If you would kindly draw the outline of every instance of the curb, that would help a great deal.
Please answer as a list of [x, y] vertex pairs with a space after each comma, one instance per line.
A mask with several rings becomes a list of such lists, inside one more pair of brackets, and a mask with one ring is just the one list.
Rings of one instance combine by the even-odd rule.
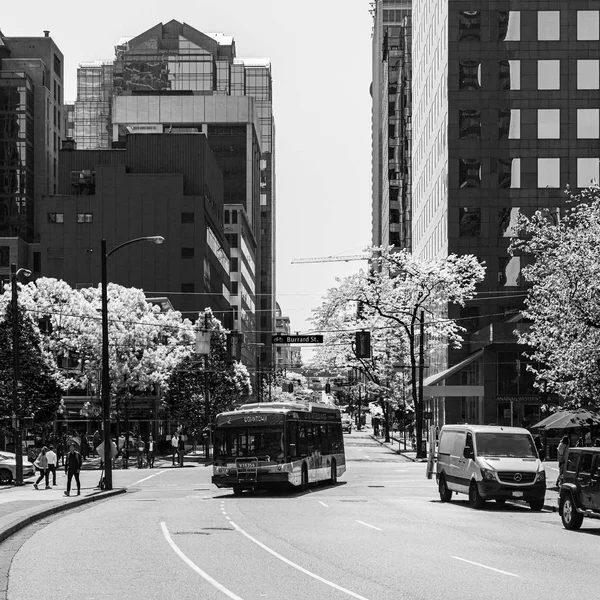
[[1, 543], [22, 529], [31, 524], [48, 516], [62, 512], [78, 506], [112, 497], [126, 492], [126, 488], [119, 488], [119, 489], [96, 493], [91, 495], [77, 498], [72, 501], [59, 503], [49, 507], [39, 510], [33, 509], [31, 514], [18, 519], [12, 523], [4, 527], [0, 528], [0, 543]]
[[[405, 454], [401, 451], [395, 449], [392, 445], [389, 449], [401, 456], [405, 459], [412, 462], [417, 462], [421, 463], [426, 462], [426, 459], [421, 459], [413, 458]], [[386, 445], [386, 442], [377, 438], [370, 434], [371, 439], [377, 442], [382, 446]]]

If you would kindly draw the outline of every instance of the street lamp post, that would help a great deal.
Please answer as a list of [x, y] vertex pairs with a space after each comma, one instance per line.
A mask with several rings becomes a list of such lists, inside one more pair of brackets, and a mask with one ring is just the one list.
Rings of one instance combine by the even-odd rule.
[[112, 450], [110, 426], [110, 390], [109, 357], [108, 320], [107, 273], [107, 260], [110, 255], [127, 245], [143, 241], [161, 244], [165, 241], [163, 236], [145, 236], [123, 242], [107, 252], [105, 239], [101, 239], [101, 307], [102, 329], [102, 401], [104, 436], [104, 490], [112, 490]]
[[12, 296], [11, 307], [13, 350], [13, 388], [12, 392], [13, 410], [13, 421], [15, 448], [15, 485], [23, 485], [23, 461], [21, 431], [21, 412], [19, 403], [18, 392], [20, 384], [19, 346], [19, 330], [18, 313], [17, 290], [17, 276], [22, 273], [29, 278], [32, 272], [24, 268], [16, 269], [16, 263], [11, 264], [11, 284]]

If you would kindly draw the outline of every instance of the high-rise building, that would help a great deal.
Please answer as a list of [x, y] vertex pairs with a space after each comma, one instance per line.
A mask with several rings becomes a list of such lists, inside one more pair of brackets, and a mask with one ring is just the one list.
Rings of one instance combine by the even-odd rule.
[[478, 423], [531, 424], [540, 416], [540, 406], [548, 400], [533, 384], [533, 379], [513, 331], [526, 326], [519, 314], [526, 291], [521, 273], [528, 258], [507, 253], [518, 214], [542, 210], [552, 219], [559, 219], [566, 202], [564, 190], [568, 183], [573, 191], [599, 180], [600, 62], [599, 10], [586, 1], [421, 0], [413, 4], [413, 188], [412, 246], [414, 254], [431, 259], [470, 252], [486, 263], [487, 272], [476, 299], [463, 308], [449, 307], [449, 315], [468, 329], [462, 350], [447, 350], [438, 365], [433, 360], [425, 385], [445, 384], [446, 396], [437, 397], [430, 387], [428, 402], [436, 423], [465, 421]]
[[63, 55], [46, 30], [43, 37], [7, 37], [0, 32], [0, 276], [4, 279], [8, 276], [10, 264], [15, 263], [18, 268], [31, 266], [30, 258], [31, 250], [30, 245], [38, 239], [34, 226], [34, 216], [37, 204], [42, 195], [55, 193], [57, 188], [59, 149], [66, 130], [66, 117], [63, 105]]
[[372, 97], [372, 244], [377, 245], [411, 248], [411, 61], [411, 0], [377, 0], [372, 3], [373, 28], [372, 39], [372, 57], [373, 61], [371, 93]]
[[[256, 288], [244, 309], [248, 314], [253, 304], [260, 315], [255, 320], [262, 365], [270, 366], [272, 362], [271, 334], [275, 328], [275, 204], [274, 124], [272, 110], [272, 81], [270, 63], [267, 59], [238, 59], [233, 37], [222, 34], [205, 34], [184, 23], [173, 20], [165, 24], [161, 23], [135, 37], [122, 39], [117, 43], [115, 61], [81, 65], [78, 75], [78, 95], [74, 110], [74, 137], [80, 148], [106, 148], [123, 144], [127, 135], [133, 133], [204, 133], [224, 176], [224, 203], [241, 206], [256, 242]], [[244, 314], [240, 304], [237, 315]], [[110, 135], [106, 138], [107, 122]]]

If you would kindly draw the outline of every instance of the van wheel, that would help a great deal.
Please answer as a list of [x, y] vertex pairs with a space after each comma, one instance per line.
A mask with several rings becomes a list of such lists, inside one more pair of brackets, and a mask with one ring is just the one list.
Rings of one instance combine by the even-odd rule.
[[309, 482], [308, 479], [308, 470], [306, 464], [303, 464], [302, 468], [301, 477], [301, 485], [300, 487], [302, 491], [307, 491]]
[[441, 502], [447, 502], [451, 501], [452, 497], [452, 491], [448, 489], [446, 481], [444, 476], [442, 475], [439, 481], [439, 493]]
[[331, 471], [330, 484], [332, 485], [336, 485], [337, 483], [337, 470], [336, 461], [332, 459], [331, 466]]
[[481, 496], [478, 490], [476, 482], [472, 482], [470, 486], [469, 493], [469, 502], [471, 507], [478, 510], [482, 509], [484, 505], [485, 501]]
[[537, 498], [529, 501], [529, 504], [532, 511], [534, 511], [538, 512], [542, 510], [544, 506], [544, 498]]
[[583, 520], [583, 515], [578, 512], [570, 494], [566, 494], [561, 500], [560, 510], [563, 526], [569, 530], [575, 530], [581, 527]]

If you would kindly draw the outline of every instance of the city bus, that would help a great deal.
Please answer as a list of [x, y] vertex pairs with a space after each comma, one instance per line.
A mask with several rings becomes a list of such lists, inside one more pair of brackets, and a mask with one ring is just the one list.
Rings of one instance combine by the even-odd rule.
[[320, 403], [280, 402], [245, 404], [235, 410], [222, 413], [216, 416], [215, 428], [212, 483], [219, 488], [232, 488], [234, 494], [238, 495], [245, 489], [265, 489], [281, 486], [292, 486], [305, 490], [310, 483], [326, 481], [334, 485], [346, 469], [340, 410]]

